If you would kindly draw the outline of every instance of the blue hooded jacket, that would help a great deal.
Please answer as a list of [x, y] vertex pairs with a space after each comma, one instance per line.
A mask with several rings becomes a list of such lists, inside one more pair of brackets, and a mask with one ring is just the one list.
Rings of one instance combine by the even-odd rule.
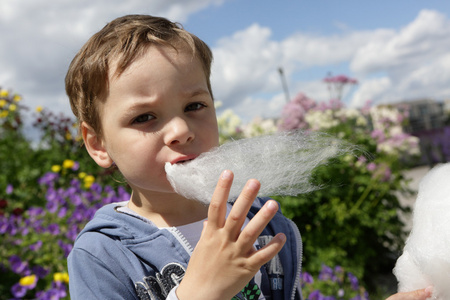
[[[181, 282], [193, 249], [176, 228], [160, 229], [149, 221], [117, 210], [122, 205], [118, 203], [112, 203], [98, 210], [93, 218], [80, 233], [68, 258], [68, 266], [70, 279], [69, 286], [71, 299], [134, 299], [138, 300], [147, 299], [156, 300], [165, 299], [171, 290]], [[261, 268], [263, 279], [261, 289], [267, 299], [290, 299], [294, 300], [301, 299], [300, 288], [300, 277], [302, 250], [300, 234], [295, 224], [290, 220], [285, 218], [280, 210], [265, 229], [258, 240], [261, 247], [278, 233], [283, 232], [287, 238], [285, 245], [274, 259]], [[268, 199], [257, 198], [254, 202], [247, 217], [251, 219]], [[243, 293], [236, 295], [235, 299], [247, 299]]]

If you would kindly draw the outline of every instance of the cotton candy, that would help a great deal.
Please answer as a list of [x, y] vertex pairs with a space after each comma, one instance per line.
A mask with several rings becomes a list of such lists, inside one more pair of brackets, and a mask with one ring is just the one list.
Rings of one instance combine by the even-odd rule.
[[258, 196], [296, 195], [320, 188], [310, 182], [312, 171], [315, 167], [326, 162], [330, 158], [351, 151], [352, 147], [340, 140], [324, 134], [315, 132], [293, 131], [233, 141], [225, 144], [199, 156], [194, 160], [181, 164], [173, 164], [167, 163], [165, 167], [168, 179], [175, 191], [187, 198], [197, 200], [206, 204], [210, 202], [212, 196], [221, 172], [226, 169], [234, 172], [234, 179], [230, 195], [230, 202], [237, 198], [248, 179], [255, 178], [261, 182], [261, 187]]
[[419, 186], [419, 190], [413, 213], [413, 227], [404, 247], [404, 251], [397, 261], [394, 269], [394, 273], [399, 283], [399, 291], [402, 292], [425, 288], [431, 285], [434, 285], [433, 299], [447, 300], [450, 299], [450, 163], [446, 163], [431, 170], [422, 180]]

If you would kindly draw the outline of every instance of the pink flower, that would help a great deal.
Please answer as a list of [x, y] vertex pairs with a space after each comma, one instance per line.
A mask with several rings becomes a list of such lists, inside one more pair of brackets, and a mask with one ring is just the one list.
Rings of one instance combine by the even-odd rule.
[[383, 142], [385, 139], [385, 135], [383, 131], [379, 129], [375, 129], [373, 132], [372, 130], [371, 137], [374, 139], [379, 143]]
[[324, 79], [324, 82], [329, 83], [350, 84], [356, 84], [358, 80], [354, 79], [353, 79], [344, 75], [338, 75], [336, 76], [329, 76]]
[[371, 172], [372, 172], [376, 169], [377, 165], [374, 163], [372, 162], [367, 165], [367, 170]]
[[280, 128], [283, 130], [290, 130], [299, 128], [304, 129], [308, 127], [308, 125], [305, 121], [305, 116], [306, 112], [316, 106], [315, 101], [309, 98], [303, 93], [299, 93], [297, 96], [284, 106], [282, 113], [281, 120]]
[[390, 168], [386, 166], [383, 176], [380, 180], [386, 182], [390, 180], [392, 173], [391, 169]]

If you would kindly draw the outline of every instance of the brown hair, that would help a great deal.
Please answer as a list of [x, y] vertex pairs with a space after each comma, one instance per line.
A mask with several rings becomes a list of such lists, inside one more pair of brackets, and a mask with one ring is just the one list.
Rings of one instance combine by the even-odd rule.
[[91, 37], [75, 56], [71, 63], [65, 79], [66, 92], [69, 98], [72, 110], [79, 122], [86, 122], [100, 135], [102, 134], [98, 102], [104, 102], [108, 91], [108, 80], [109, 72], [112, 62], [117, 63], [117, 67], [114, 76], [119, 76], [138, 58], [143, 55], [150, 45], [160, 45], [169, 46], [177, 50], [186, 47], [201, 61], [205, 74], [209, 91], [212, 95], [210, 80], [212, 57], [212, 52], [206, 44], [196, 36], [184, 30], [180, 24], [172, 22], [164, 18], [145, 15], [130, 15], [114, 19], [102, 29]]

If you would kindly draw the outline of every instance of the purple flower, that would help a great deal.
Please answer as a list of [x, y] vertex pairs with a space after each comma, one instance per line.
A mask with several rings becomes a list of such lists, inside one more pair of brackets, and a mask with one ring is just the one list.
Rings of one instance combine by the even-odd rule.
[[73, 205], [78, 206], [82, 204], [83, 204], [82, 197], [80, 195], [76, 194], [70, 196], [70, 200]]
[[10, 184], [8, 184], [6, 188], [6, 194], [8, 194], [8, 195], [13, 193], [14, 189], [12, 185]]
[[319, 290], [315, 290], [309, 294], [308, 299], [311, 300], [324, 300], [324, 297]]
[[305, 271], [306, 272], [302, 272], [302, 275], [301, 280], [303, 285], [306, 284], [310, 284], [314, 283], [314, 280], [312, 275]]
[[9, 258], [9, 261], [11, 268], [12, 271], [17, 274], [25, 274], [28, 269], [28, 263], [26, 262], [22, 262], [22, 261], [19, 256], [15, 255], [14, 255]]
[[28, 215], [31, 217], [35, 217], [43, 215], [45, 213], [43, 208], [39, 207], [30, 207], [32, 208], [28, 209]]
[[94, 182], [91, 186], [90, 188], [92, 192], [93, 190], [93, 192], [98, 195], [102, 192], [102, 188], [100, 184]]
[[49, 201], [48, 203], [47, 201], [46, 208], [48, 211], [49, 212], [53, 214], [54, 213], [58, 210], [58, 205], [57, 203], [53, 201]]
[[348, 272], [347, 277], [348, 275], [348, 279], [349, 279], [351, 284], [351, 288], [356, 291], [357, 290], [359, 289], [359, 283], [357, 277], [352, 274], [353, 273]]
[[19, 284], [21, 283], [17, 283], [12, 286], [11, 291], [14, 297], [17, 298], [22, 298], [26, 295], [27, 291], [27, 288], [21, 285]]
[[32, 273], [36, 275], [39, 278], [43, 278], [47, 276], [49, 272], [50, 271], [40, 266], [33, 266], [32, 269]]
[[322, 268], [318, 278], [323, 281], [330, 280], [334, 281], [336, 280], [336, 276], [334, 274], [333, 269], [325, 265], [322, 265]]
[[79, 168], [79, 162], [77, 162], [75, 161], [71, 169], [74, 171], [77, 171]]
[[63, 291], [56, 288], [52, 288], [46, 291], [41, 291], [37, 293], [36, 294], [36, 298], [40, 300], [58, 300], [67, 296], [67, 294], [65, 290]]
[[66, 234], [66, 237], [70, 240], [74, 242], [78, 234], [79, 230], [77, 225], [71, 225], [68, 230]]
[[57, 213], [58, 218], [64, 218], [66, 216], [68, 208], [67, 210], [67, 207], [64, 206], [60, 208], [58, 214]]
[[54, 235], [58, 235], [60, 233], [60, 229], [58, 224], [54, 223], [50, 224], [49, 225], [47, 228], [47, 230], [50, 234]]
[[126, 201], [130, 199], [130, 195], [125, 189], [123, 186], [119, 186], [118, 189], [118, 193], [119, 201]]
[[60, 239], [58, 242], [59, 247], [60, 246], [64, 253], [64, 256], [67, 258], [69, 254], [73, 247], [73, 245], [71, 244], [67, 244], [63, 242]]
[[59, 174], [51, 172], [49, 172], [45, 174], [38, 180], [38, 182], [40, 185], [44, 185], [51, 186], [55, 180], [56, 181], [59, 177]]

